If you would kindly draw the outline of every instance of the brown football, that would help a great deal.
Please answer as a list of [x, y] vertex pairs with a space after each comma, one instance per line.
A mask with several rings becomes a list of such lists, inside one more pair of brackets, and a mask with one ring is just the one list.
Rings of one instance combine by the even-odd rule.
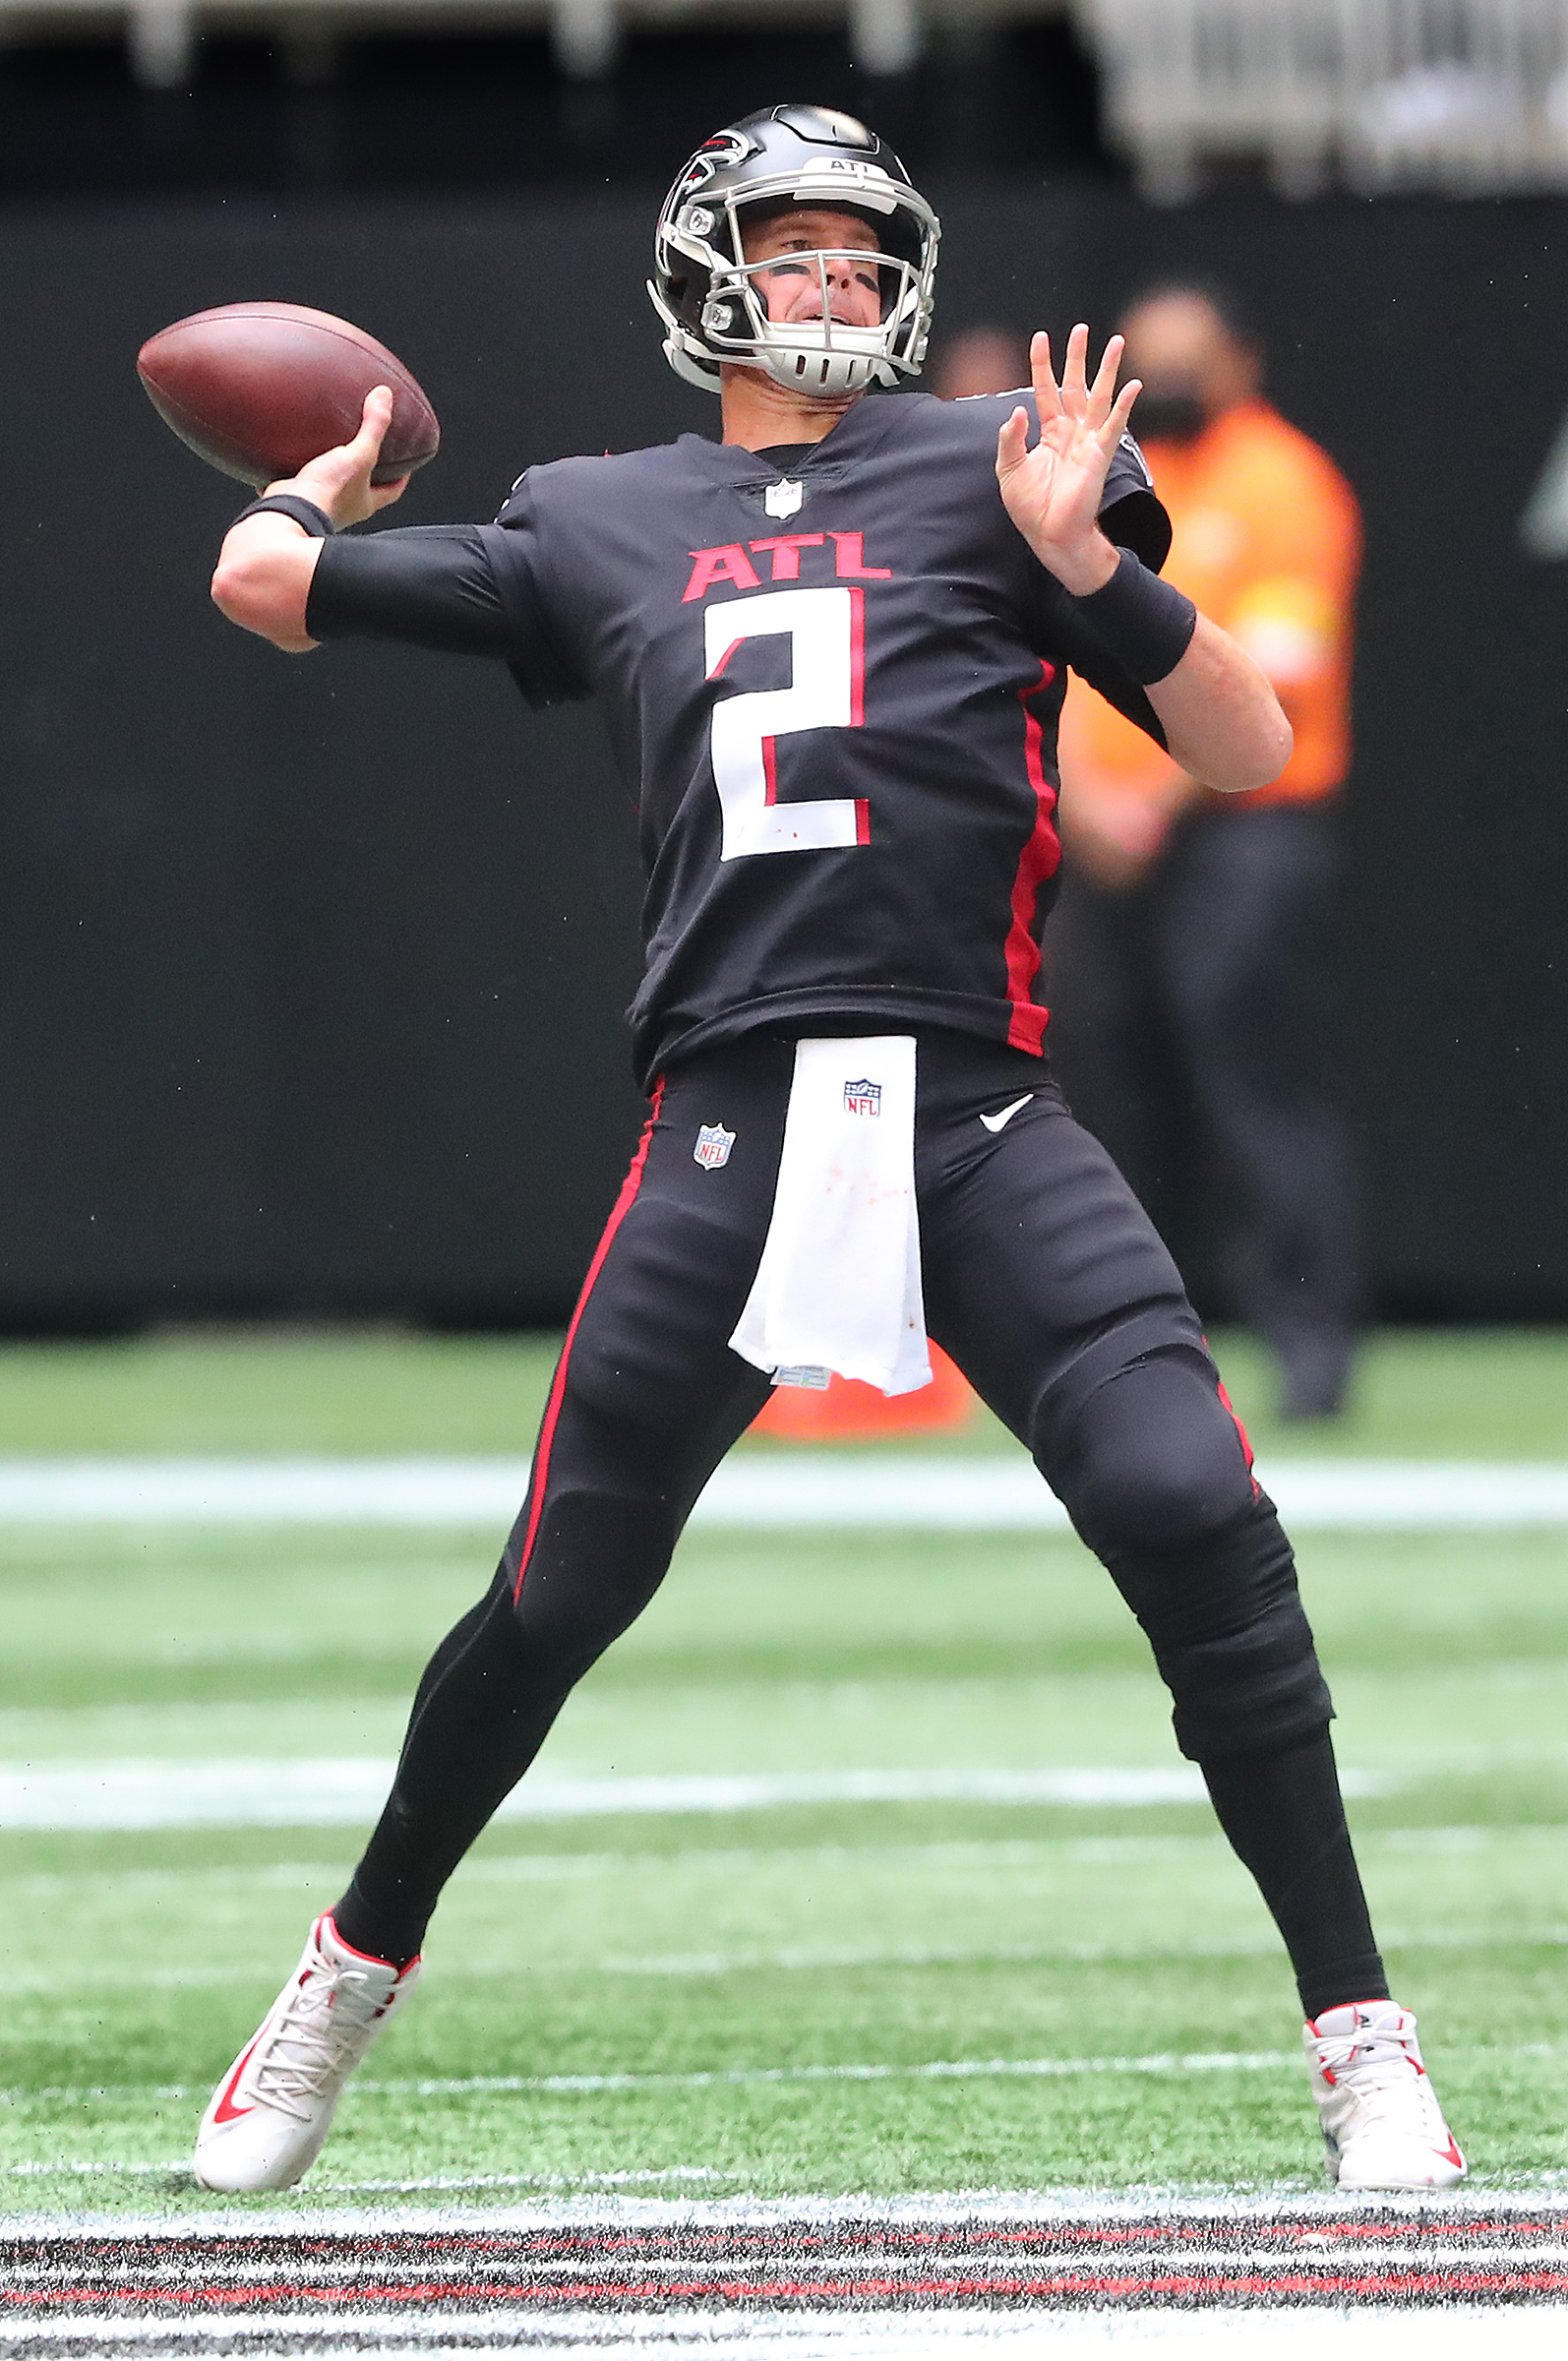
[[385, 485], [426, 463], [440, 448], [440, 425], [422, 389], [394, 355], [359, 328], [323, 312], [279, 301], [230, 304], [184, 318], [146, 341], [137, 359], [140, 378], [158, 414], [193, 451], [222, 472], [255, 486], [294, 475], [310, 458], [350, 439], [359, 425], [364, 398], [375, 386], [385, 383], [394, 394], [393, 413], [373, 481]]

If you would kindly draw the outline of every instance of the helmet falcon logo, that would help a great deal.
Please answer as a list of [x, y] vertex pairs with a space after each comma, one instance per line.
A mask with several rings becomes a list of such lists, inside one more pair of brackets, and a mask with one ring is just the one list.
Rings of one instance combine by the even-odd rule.
[[683, 196], [689, 197], [704, 186], [721, 167], [740, 165], [746, 161], [752, 144], [737, 130], [727, 130], [714, 135], [693, 157], [678, 187]]

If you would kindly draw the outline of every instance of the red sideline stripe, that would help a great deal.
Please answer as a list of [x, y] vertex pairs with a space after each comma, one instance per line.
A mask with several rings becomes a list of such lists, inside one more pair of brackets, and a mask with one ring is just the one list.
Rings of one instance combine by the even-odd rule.
[[1394, 2266], [1357, 2270], [1195, 2270], [1123, 2274], [1077, 2270], [917, 2275], [861, 2273], [804, 2278], [783, 2275], [583, 2277], [543, 2281], [447, 2278], [383, 2282], [365, 2276], [314, 2283], [291, 2279], [217, 2287], [119, 2286], [0, 2291], [0, 2302], [13, 2312], [145, 2306], [176, 2315], [211, 2309], [231, 2310], [282, 2303], [293, 2309], [329, 2305], [535, 2306], [690, 2302], [793, 2302], [814, 2306], [846, 2301], [1082, 2300], [1141, 2303], [1326, 2298], [1376, 2301], [1450, 2298], [1559, 2297], [1568, 2292], [1568, 2270], [1541, 2268], [1416, 2268]]
[[[1159, 2221], [994, 2224], [963, 2220], [934, 2226], [851, 2223], [818, 2230], [787, 2222], [778, 2231], [775, 2244], [806, 2253], [870, 2247], [876, 2251], [1029, 2244], [1048, 2250], [1145, 2244], [1199, 2245], [1221, 2254], [1239, 2237], [1245, 2245], [1324, 2240], [1384, 2242], [1428, 2237], [1403, 2216], [1314, 2216], [1247, 2219], [1240, 2227], [1176, 2217]], [[734, 2250], [743, 2257], [755, 2235], [745, 2226], [683, 2224], [678, 2228], [464, 2233], [392, 2231], [376, 2238], [304, 2236], [291, 2232], [280, 2242], [289, 2254], [353, 2267], [364, 2257], [493, 2257], [521, 2264], [538, 2257], [643, 2254], [651, 2264], [663, 2250], [676, 2262], [695, 2252]], [[213, 2262], [242, 2249], [199, 2238], [47, 2241], [45, 2254], [60, 2246], [79, 2272], [89, 2260], [111, 2264], [131, 2249], [146, 2267], [167, 2257], [186, 2267], [197, 2257]], [[1469, 2214], [1445, 2218], [1437, 2235], [1444, 2247], [1568, 2234], [1568, 2216]], [[34, 2254], [31, 2240], [0, 2239], [0, 2262]]]
[[662, 1101], [664, 1079], [661, 1075], [655, 1083], [649, 1113], [628, 1175], [597, 1246], [574, 1308], [551, 1389], [533, 1465], [529, 1520], [513, 1592], [514, 1602], [519, 1596], [542, 1515], [554, 1436], [564, 1396], [572, 1351], [580, 1320], [619, 1229], [638, 1193]]
[[1054, 875], [1060, 863], [1060, 844], [1054, 822], [1056, 795], [1044, 773], [1042, 723], [1029, 707], [1029, 699], [1049, 688], [1055, 677], [1055, 667], [1043, 661], [1039, 681], [1017, 693], [1025, 721], [1025, 766], [1036, 801], [1035, 824], [1021, 854], [1011, 895], [1011, 924], [1005, 945], [1007, 995], [1013, 1008], [1007, 1038], [1012, 1047], [1041, 1056], [1048, 1011], [1031, 1000], [1031, 990], [1041, 963], [1041, 951], [1032, 932], [1041, 883]]

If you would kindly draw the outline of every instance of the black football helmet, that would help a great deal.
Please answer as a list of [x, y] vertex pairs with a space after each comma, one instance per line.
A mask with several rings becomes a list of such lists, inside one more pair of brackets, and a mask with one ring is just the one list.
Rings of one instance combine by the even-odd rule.
[[[695, 385], [717, 391], [722, 361], [758, 368], [787, 389], [835, 396], [919, 372], [929, 337], [939, 222], [892, 151], [861, 122], [834, 109], [786, 103], [757, 112], [711, 137], [683, 169], [664, 203], [655, 235], [655, 271], [647, 290], [666, 331], [664, 351], [675, 372]], [[822, 319], [774, 325], [754, 275], [766, 266], [746, 263], [742, 216], [752, 208], [776, 212], [795, 206], [826, 207], [864, 216], [878, 232], [881, 320], [874, 328], [854, 328], [829, 318], [826, 267], [838, 250], [802, 253], [822, 277]]]

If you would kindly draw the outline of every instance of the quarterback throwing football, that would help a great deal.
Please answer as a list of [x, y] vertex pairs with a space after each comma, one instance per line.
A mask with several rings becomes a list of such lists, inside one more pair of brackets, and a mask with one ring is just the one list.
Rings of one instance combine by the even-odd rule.
[[928, 335], [939, 225], [894, 154], [862, 124], [826, 109], [781, 104], [717, 134], [682, 171], [659, 218], [652, 293], [672, 367], [720, 396], [723, 438], [530, 468], [493, 524], [346, 535], [400, 489], [370, 486], [391, 396], [372, 394], [357, 437], [271, 490], [227, 534], [212, 590], [225, 615], [289, 651], [355, 635], [496, 657], [532, 701], [600, 696], [641, 819], [647, 966], [631, 1016], [650, 1116], [572, 1319], [537, 1443], [529, 1491], [490, 1590], [438, 1648], [420, 1684], [391, 1796], [350, 1884], [207, 2110], [196, 2150], [201, 2181], [235, 2193], [290, 2186], [318, 2154], [344, 2080], [414, 1984], [426, 1923], [453, 1867], [534, 1758], [571, 1688], [651, 1599], [701, 1486], [777, 1383], [820, 1382], [833, 1369], [901, 1392], [923, 1383], [935, 1336], [1032, 1456], [1139, 1620], [1173, 1698], [1176, 1733], [1278, 1924], [1297, 1975], [1330, 2171], [1347, 2190], [1445, 2187], [1466, 2170], [1421, 2066], [1414, 2018], [1389, 1996], [1340, 1801], [1326, 1689], [1282, 1534], [1169, 1254], [1104, 1151], [1073, 1122], [1045, 1063], [1039, 941], [1058, 868], [1054, 742], [1070, 667], [1215, 790], [1256, 789], [1285, 765], [1291, 731], [1261, 671], [1159, 575], [1170, 531], [1127, 425], [1137, 387], [1116, 394], [1117, 339], [1089, 378], [1086, 328], [1070, 334], [1059, 373], [1037, 335], [1030, 392], [952, 404], [893, 388], [918, 371]]

